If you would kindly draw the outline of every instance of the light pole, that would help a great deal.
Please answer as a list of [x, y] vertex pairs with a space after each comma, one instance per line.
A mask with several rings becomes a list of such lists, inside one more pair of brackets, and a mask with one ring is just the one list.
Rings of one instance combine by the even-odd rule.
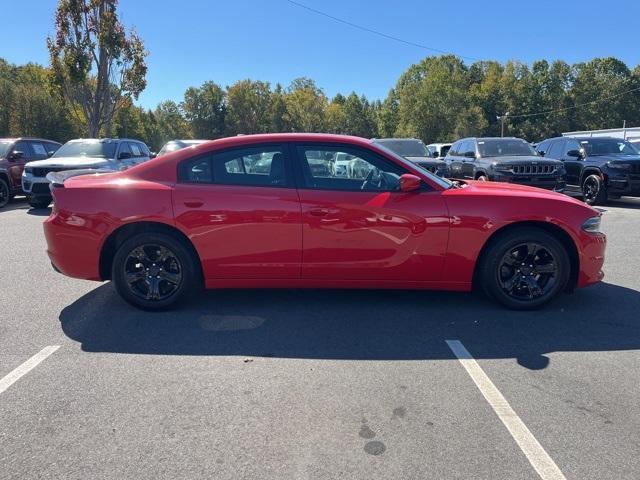
[[504, 124], [506, 117], [510, 116], [509, 115], [509, 112], [506, 112], [505, 114], [501, 116], [497, 116], [497, 119], [501, 121], [501, 137], [504, 137]]

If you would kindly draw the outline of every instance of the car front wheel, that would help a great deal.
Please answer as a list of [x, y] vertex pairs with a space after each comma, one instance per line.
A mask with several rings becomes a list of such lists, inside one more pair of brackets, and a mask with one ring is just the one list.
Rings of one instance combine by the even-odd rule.
[[145, 310], [165, 310], [173, 307], [186, 298], [198, 284], [198, 270], [195, 257], [180, 239], [164, 233], [151, 232], [138, 234], [125, 241], [118, 249], [114, 257], [112, 267], [112, 279], [119, 295], [132, 305]]
[[28, 198], [28, 202], [31, 207], [35, 209], [40, 209], [47, 208], [50, 204], [53, 198], [49, 197], [35, 197], [29, 196]]
[[4, 179], [0, 178], [0, 208], [6, 206], [9, 202], [11, 198], [10, 191], [9, 187], [7, 183]]
[[509, 308], [519, 310], [535, 309], [550, 301], [565, 289], [570, 275], [570, 265], [567, 253], [563, 245], [553, 236], [542, 230], [534, 228], [519, 228], [500, 236], [492, 242], [481, 260], [480, 269], [478, 278], [487, 294]]
[[607, 199], [606, 187], [602, 179], [599, 175], [593, 174], [586, 177], [583, 182], [582, 189], [584, 202], [590, 205], [600, 205], [605, 203]]

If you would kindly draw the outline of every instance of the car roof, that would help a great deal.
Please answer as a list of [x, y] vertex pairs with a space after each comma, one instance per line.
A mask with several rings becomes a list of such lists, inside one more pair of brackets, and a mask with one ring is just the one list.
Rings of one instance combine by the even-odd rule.
[[131, 141], [135, 142], [144, 143], [143, 141], [137, 139], [123, 138], [79, 138], [75, 139], [71, 139], [66, 143], [94, 142], [97, 143], [109, 143], [113, 142], [115, 143], [125, 141]]
[[616, 140], [624, 140], [624, 139], [616, 137], [606, 136], [600, 136], [594, 137], [588, 136], [572, 137], [574, 136], [568, 137], [563, 137], [556, 137], [558, 138], [567, 139], [571, 139], [579, 141], [587, 141], [597, 139]]
[[406, 141], [419, 142], [424, 143], [421, 139], [415, 138], [372, 138], [371, 140], [375, 142], [383, 143], [390, 142], [395, 142]]
[[0, 138], [0, 141], [6, 142], [11, 141], [16, 142], [14, 141], [30, 140], [47, 142], [51, 143], [55, 143], [61, 145], [61, 143], [56, 141], [42, 138], [34, 137], [17, 137], [13, 138]]

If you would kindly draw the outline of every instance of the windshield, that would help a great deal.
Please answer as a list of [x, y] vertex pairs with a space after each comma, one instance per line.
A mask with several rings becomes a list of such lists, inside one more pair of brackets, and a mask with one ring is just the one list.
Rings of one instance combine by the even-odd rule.
[[387, 148], [386, 144], [383, 144], [379, 142], [375, 142], [377, 146], [386, 152], [387, 154], [401, 162], [402, 164], [418, 170], [443, 188], [447, 189], [452, 187], [454, 183], [444, 178], [438, 176], [432, 173], [419, 165], [409, 161], [392, 150]]
[[0, 158], [4, 158], [8, 152], [13, 142], [0, 142]]
[[423, 157], [430, 156], [428, 150], [422, 141], [410, 139], [412, 140], [380, 140], [375, 143], [384, 145], [387, 149], [391, 150], [397, 154], [406, 157]]
[[52, 158], [69, 157], [81, 157], [104, 158], [115, 158], [116, 143], [91, 141], [79, 142], [68, 142], [55, 152]]
[[624, 140], [618, 139], [592, 138], [594, 139], [584, 140], [580, 142], [585, 151], [587, 156], [619, 155], [637, 156], [639, 153], [637, 149], [630, 143]]
[[483, 140], [478, 140], [478, 146], [481, 157], [519, 156], [536, 156], [537, 154], [530, 145], [523, 140], [519, 139], [487, 139]]

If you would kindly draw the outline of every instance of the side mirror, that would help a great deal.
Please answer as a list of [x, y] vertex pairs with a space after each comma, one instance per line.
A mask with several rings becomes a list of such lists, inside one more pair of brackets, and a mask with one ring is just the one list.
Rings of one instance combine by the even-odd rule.
[[157, 153], [155, 152], [150, 152], [150, 156], [149, 154], [150, 159], [153, 159], [157, 157]]
[[52, 157], [55, 152], [56, 151], [48, 151], [47, 153], [47, 157], [50, 157], [48, 158]]
[[475, 152], [472, 151], [468, 151], [464, 153], [464, 157], [469, 158], [475, 159], [476, 157], [476, 156]]
[[20, 159], [24, 157], [24, 152], [16, 150], [14, 150], [8, 155], [7, 159], [11, 161], [15, 161]]
[[575, 150], [570, 150], [565, 154], [569, 157], [582, 158], [583, 154], [579, 151], [581, 150], [577, 150], [573, 149]]
[[132, 155], [130, 152], [121, 152], [118, 156], [119, 161], [120, 160], [129, 159], [133, 156]]
[[545, 155], [545, 151], [537, 151], [538, 155], [542, 157], [546, 156]]
[[434, 158], [438, 158], [439, 156], [439, 155], [438, 151], [433, 151], [431, 155], [433, 159]]
[[415, 191], [420, 189], [422, 183], [420, 178], [412, 174], [403, 174], [400, 178], [400, 192], [408, 192]]

